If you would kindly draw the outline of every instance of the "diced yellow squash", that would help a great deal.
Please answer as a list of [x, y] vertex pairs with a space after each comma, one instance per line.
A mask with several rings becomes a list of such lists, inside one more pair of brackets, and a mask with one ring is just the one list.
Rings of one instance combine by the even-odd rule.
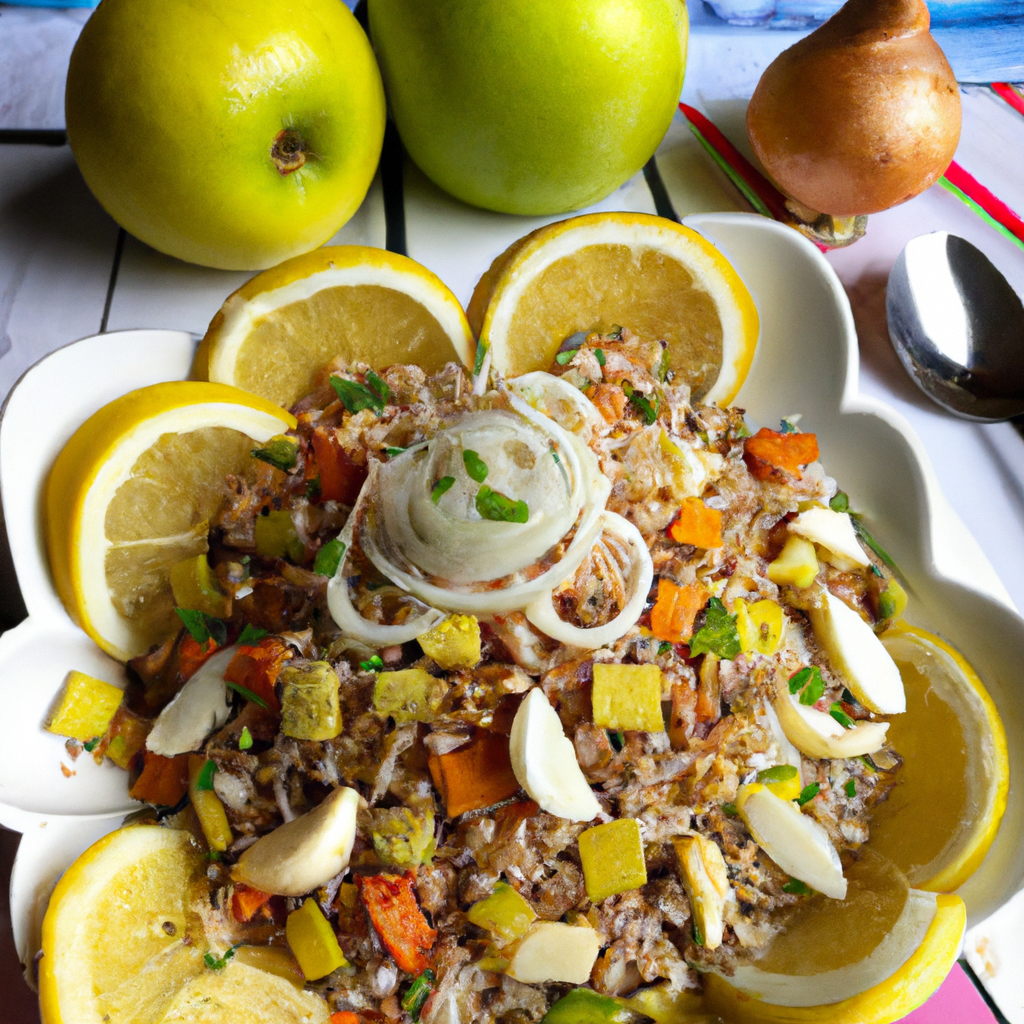
[[197, 788], [199, 778], [207, 759], [201, 755], [191, 754], [189, 758], [189, 796], [207, 842], [211, 850], [222, 852], [231, 844], [233, 837], [222, 802], [213, 790], [201, 790]]
[[85, 743], [105, 733], [123, 697], [123, 691], [116, 686], [78, 671], [70, 671], [63, 692], [43, 726], [47, 731]]
[[382, 672], [378, 675], [374, 690], [374, 708], [383, 717], [392, 716], [399, 725], [414, 721], [429, 722], [434, 720], [444, 689], [444, 683], [422, 668], [413, 668], [392, 672]]
[[716, 949], [721, 945], [724, 927], [724, 908], [730, 889], [726, 864], [719, 846], [714, 841], [702, 836], [685, 836], [673, 838], [673, 843], [679, 864], [681, 881], [689, 897], [693, 913], [694, 935], [697, 942], [709, 949]]
[[792, 534], [787, 540], [781, 553], [768, 567], [768, 578], [778, 585], [789, 585], [805, 589], [812, 583], [818, 571], [818, 562], [814, 546], [810, 541]]
[[879, 615], [882, 620], [889, 621], [900, 618], [905, 612], [908, 602], [908, 597], [904, 589], [897, 579], [891, 577], [886, 588], [879, 597]]
[[284, 665], [278, 678], [283, 687], [281, 697], [282, 733], [296, 739], [320, 741], [335, 738], [341, 731], [342, 721], [339, 697], [339, 678], [329, 662], [313, 662], [300, 665]]
[[580, 834], [578, 843], [588, 898], [594, 903], [609, 896], [642, 886], [648, 881], [639, 823], [634, 818], [622, 818], [590, 828]]
[[802, 788], [800, 772], [793, 764], [781, 764], [758, 772], [757, 781], [765, 786], [783, 800], [795, 800], [800, 795]]
[[417, 639], [425, 654], [434, 660], [440, 668], [447, 670], [462, 668], [468, 669], [476, 666], [481, 661], [481, 633], [479, 623], [476, 616], [453, 614], [425, 633], [420, 635]]
[[761, 600], [749, 605], [739, 597], [734, 604], [736, 615], [736, 624], [742, 652], [771, 655], [777, 652], [781, 643], [784, 620], [783, 608], [772, 600]]
[[640, 665], [594, 664], [592, 698], [594, 724], [603, 729], [660, 732], [665, 728], [661, 707], [662, 689], [662, 674], [660, 668], [653, 664]]
[[285, 979], [300, 989], [305, 987], [305, 980], [293, 955], [286, 949], [279, 946], [265, 946], [243, 945], [236, 948], [233, 960], [239, 962]]
[[170, 581], [174, 602], [179, 608], [199, 610], [216, 618], [228, 618], [231, 613], [231, 597], [222, 591], [216, 576], [209, 564], [205, 554], [201, 554], [177, 563], [170, 569]]
[[408, 868], [427, 862], [432, 858], [435, 847], [433, 811], [428, 807], [421, 810], [403, 806], [389, 808], [376, 808], [370, 812], [370, 837], [377, 856], [384, 864], [391, 867]]
[[286, 940], [307, 981], [318, 980], [349, 964], [342, 952], [333, 929], [322, 913], [315, 899], [307, 898], [300, 908], [290, 913], [286, 921]]
[[305, 547], [298, 535], [290, 514], [287, 510], [272, 510], [265, 514], [258, 515], [255, 520], [254, 537], [257, 553], [263, 557], [274, 558], [289, 558], [294, 562], [301, 562], [305, 552]]
[[471, 923], [490, 932], [500, 946], [516, 941], [524, 936], [537, 916], [529, 902], [507, 883], [502, 881], [498, 883], [493, 893], [471, 907], [467, 915]]

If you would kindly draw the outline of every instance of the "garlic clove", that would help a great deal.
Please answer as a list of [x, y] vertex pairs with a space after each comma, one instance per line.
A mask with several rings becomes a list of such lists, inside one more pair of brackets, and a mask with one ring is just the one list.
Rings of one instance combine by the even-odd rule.
[[534, 687], [527, 695], [516, 713], [510, 736], [510, 754], [514, 773], [520, 784], [542, 809], [552, 814], [575, 821], [590, 821], [601, 813], [601, 808], [579, 766], [572, 743], [564, 734], [560, 719], [539, 687]]
[[600, 938], [593, 928], [583, 925], [572, 925], [562, 922], [541, 921], [533, 924], [530, 930], [514, 949], [506, 973], [515, 980], [529, 984], [558, 982], [581, 985], [587, 982], [600, 949]]
[[872, 753], [883, 747], [889, 726], [886, 722], [858, 721], [848, 730], [829, 714], [800, 704], [790, 693], [783, 681], [771, 705], [788, 742], [808, 757], [844, 759]]
[[690, 900], [695, 925], [699, 930], [702, 945], [712, 950], [721, 946], [724, 929], [724, 909], [731, 892], [727, 869], [721, 850], [715, 842], [703, 836], [693, 835], [674, 838], [673, 843], [679, 864], [681, 880]]
[[789, 532], [803, 537], [854, 564], [865, 567], [870, 563], [860, 544], [848, 513], [835, 511], [825, 508], [813, 508], [799, 514], [794, 521], [789, 524]]

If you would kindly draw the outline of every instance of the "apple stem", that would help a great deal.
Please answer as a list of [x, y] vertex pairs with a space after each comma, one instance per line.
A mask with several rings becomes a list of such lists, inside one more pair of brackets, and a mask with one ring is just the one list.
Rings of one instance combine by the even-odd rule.
[[280, 174], [285, 176], [301, 168], [306, 163], [306, 144], [300, 133], [292, 128], [287, 128], [279, 132], [274, 141], [271, 151], [271, 158]]

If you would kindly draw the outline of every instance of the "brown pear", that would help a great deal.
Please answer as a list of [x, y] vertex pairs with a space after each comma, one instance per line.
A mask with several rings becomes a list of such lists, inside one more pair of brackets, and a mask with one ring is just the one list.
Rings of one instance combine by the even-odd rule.
[[876, 213], [908, 200], [936, 182], [953, 158], [960, 135], [961, 107], [958, 86], [947, 59], [929, 32], [929, 12], [922, 0], [849, 0], [828, 22], [778, 56], [762, 75], [748, 108], [747, 127], [753, 150], [781, 190], [811, 210], [843, 217]]

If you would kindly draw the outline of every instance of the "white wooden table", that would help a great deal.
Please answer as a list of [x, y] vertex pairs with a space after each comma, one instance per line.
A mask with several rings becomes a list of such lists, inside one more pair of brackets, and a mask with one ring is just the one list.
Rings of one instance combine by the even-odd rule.
[[[96, 331], [163, 326], [201, 334], [225, 296], [251, 275], [202, 269], [165, 257], [120, 231], [91, 196], [80, 177], [68, 147], [0, 143], [0, 397], [44, 353]], [[856, 317], [861, 346], [861, 390], [887, 402], [910, 421], [925, 444], [947, 497], [981, 544], [1017, 607], [1024, 608], [1024, 440], [1012, 424], [976, 425], [953, 418], [928, 402], [904, 373], [889, 344], [884, 317], [885, 280], [896, 257], [910, 237], [941, 228], [960, 234], [984, 250], [1020, 293], [1024, 295], [1024, 252], [985, 225], [937, 186], [904, 206], [870, 218], [866, 239], [828, 256], [848, 291]], [[480, 214], [439, 193], [414, 167], [404, 167], [405, 233], [408, 254], [437, 272], [465, 304], [477, 277], [505, 246], [543, 220]], [[1019, 171], [1024, 154], [1024, 120], [986, 89], [972, 86], [964, 91], [965, 125], [957, 160], [1018, 211], [1024, 211], [1024, 182]], [[967, 936], [966, 956], [1012, 1024], [1024, 1024], [1024, 895]], [[677, 215], [749, 207], [701, 148], [678, 117], [657, 156], [657, 166]], [[743, 124], [745, 97], [765, 60], [756, 54], [729, 78], [728, 53], [695, 40], [684, 99], [705, 111], [748, 156]], [[377, 179], [364, 205], [335, 241], [385, 246], [387, 238], [381, 183]], [[0, 944], [0, 986], [6, 1022], [36, 1021], [34, 1006], [10, 965], [11, 949]], [[637, 176], [596, 208], [655, 211], [654, 200], [643, 175]], [[0, 553], [0, 624], [17, 616], [18, 599]], [[54, 98], [41, 97], [37, 127], [53, 127]], [[64, 15], [63, 40], [73, 39], [85, 13]], [[13, 848], [11, 837], [0, 838], [0, 872], [8, 867]], [[13, 127], [4, 115], [4, 78], [0, 67], [0, 127]]]

